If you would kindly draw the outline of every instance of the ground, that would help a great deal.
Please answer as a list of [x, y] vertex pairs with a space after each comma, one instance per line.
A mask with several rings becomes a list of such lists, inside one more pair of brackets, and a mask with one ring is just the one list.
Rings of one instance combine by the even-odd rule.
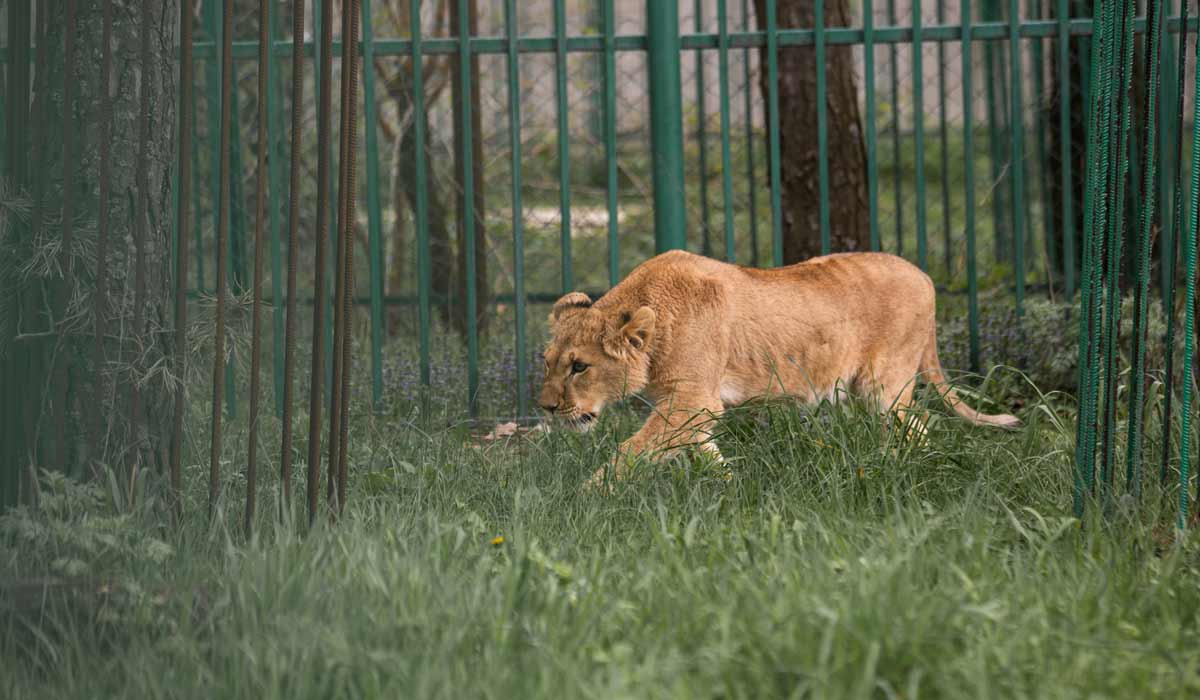
[[1200, 690], [1200, 549], [1173, 536], [1154, 478], [1138, 511], [1116, 502], [1107, 517], [1071, 517], [1073, 425], [1049, 397], [1029, 401], [1022, 431], [1006, 434], [935, 415], [926, 444], [908, 445], [856, 403], [807, 413], [784, 405], [739, 411], [722, 425], [720, 442], [732, 469], [682, 459], [636, 475], [607, 497], [578, 487], [637, 421], [633, 411], [615, 413], [589, 435], [555, 432], [488, 441], [462, 427], [407, 424], [397, 415], [356, 417], [352, 439], [351, 499], [341, 521], [275, 523], [272, 492], [261, 500], [257, 530], [248, 542], [239, 528], [241, 483], [231, 474], [218, 527], [205, 526], [204, 468], [193, 467], [181, 526], [162, 529], [154, 502], [121, 507], [107, 489], [49, 480], [41, 511], [9, 514], [0, 528], [0, 566], [21, 576], [74, 573], [93, 581], [90, 588], [0, 614], [0, 695], [7, 697], [314, 697], [815, 697], [934, 698], [993, 697], [1194, 697]]

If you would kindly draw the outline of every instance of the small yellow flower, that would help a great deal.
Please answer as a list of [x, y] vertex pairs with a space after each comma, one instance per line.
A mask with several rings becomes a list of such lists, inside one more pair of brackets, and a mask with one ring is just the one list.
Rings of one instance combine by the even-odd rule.
[[491, 544], [494, 546], [498, 546], [504, 543], [504, 538], [502, 535], [498, 535], [491, 540]]
[[859, 480], [864, 478], [864, 469], [861, 467], [859, 467], [857, 472]]

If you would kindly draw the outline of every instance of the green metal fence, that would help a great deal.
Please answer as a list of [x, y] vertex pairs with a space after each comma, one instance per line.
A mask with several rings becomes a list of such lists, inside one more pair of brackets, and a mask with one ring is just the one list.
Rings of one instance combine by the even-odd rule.
[[[857, 47], [870, 206], [869, 247], [905, 255], [933, 273], [941, 288], [966, 296], [972, 367], [980, 368], [979, 309], [982, 276], [1006, 267], [998, 284], [1010, 294], [1018, 314], [1031, 287], [1073, 296], [1078, 275], [1075, 223], [1078, 174], [1072, 167], [1072, 89], [1088, 90], [1087, 75], [1075, 80], [1072, 45], [1086, 52], [1094, 24], [1065, 1], [911, 2], [909, 24], [901, 24], [894, 0], [883, 8], [864, 0], [855, 27], [824, 26], [825, 2], [815, 2], [815, 27], [778, 27], [776, 0], [764, 0], [761, 23], [749, 3], [720, 0], [579, 3], [573, 13], [564, 0], [547, 2], [550, 31], [527, 34], [520, 25], [532, 6], [510, 0], [487, 7], [492, 26], [475, 34], [448, 34], [431, 1], [406, 3], [364, 2], [362, 16], [363, 166], [366, 241], [359, 251], [370, 273], [355, 295], [369, 309], [372, 397], [377, 406], [386, 402], [384, 346], [387, 340], [387, 308], [414, 307], [418, 380], [430, 385], [439, 306], [465, 305], [465, 374], [461, 389], [471, 415], [480, 412], [481, 309], [489, 309], [510, 328], [516, 368], [509, 407], [519, 416], [529, 412], [532, 304], [544, 303], [581, 282], [599, 294], [652, 252], [681, 247], [713, 253], [708, 233], [718, 227], [725, 259], [745, 264], [782, 264], [783, 249], [778, 88], [758, 95], [757, 76], [777, 87], [780, 52], [802, 48], [815, 51], [817, 104], [823, 104], [827, 88], [825, 55], [833, 46]], [[411, 213], [384, 201], [381, 91], [379, 65], [409, 66], [407, 129], [417, 154], [435, 151], [434, 168], [453, 155], [457, 232], [450, 244], [465, 262], [456, 292], [435, 289], [429, 196], [435, 177], [422, 157], [414, 158]], [[210, 289], [212, 245], [202, 219], [216, 199], [217, 123], [220, 7], [206, 0], [194, 56], [202, 62], [207, 121], [194, 119], [196, 163], [213, 173], [211, 185], [193, 188], [196, 234], [192, 285], [198, 293]], [[603, 255], [584, 258], [573, 248], [580, 218], [580, 120], [573, 60], [591, 63], [587, 93], [598, 113], [600, 206], [603, 210]], [[285, 61], [294, 46], [282, 30], [285, 3], [272, 2], [268, 138], [270, 192], [285, 193], [286, 131]], [[817, 110], [817, 184], [820, 194], [819, 236], [823, 252], [832, 247], [828, 133], [848, 126]], [[553, 117], [548, 134], [529, 135], [528, 61], [551, 60]], [[632, 154], [650, 154], [640, 166], [651, 184], [650, 221], [621, 224], [630, 175], [619, 165]], [[555, 190], [558, 258], [531, 261], [529, 249], [550, 227], [530, 214], [535, 187]], [[245, 194], [235, 176], [230, 237], [231, 289], [243, 290], [246, 278]], [[273, 195], [269, 209], [272, 298], [283, 300], [285, 196]], [[384, 228], [410, 216], [403, 293], [388, 292], [385, 281], [393, 271]], [[481, 253], [504, 262], [510, 282], [481, 284], [475, 268], [481, 229], [494, 243]], [[448, 60], [461, 110], [446, 110], [446, 94], [430, 97], [427, 71]], [[283, 393], [283, 303], [274, 304], [275, 403]], [[232, 171], [254, 134], [235, 101]], [[235, 75], [257, 57], [257, 41], [234, 38]], [[476, 227], [478, 191], [508, 200]], [[1058, 198], [1051, 195], [1048, 133], [1058, 132]], [[453, 111], [454, 155], [431, 134]], [[382, 11], [409, 30], [402, 37], [378, 34]], [[1195, 28], [1197, 19], [1172, 16], [1165, 23], [1168, 33]], [[635, 83], [647, 99], [631, 108], [618, 94]], [[1165, 83], [1173, 82], [1172, 42], [1162, 42]], [[1171, 113], [1163, 115], [1164, 145], [1178, 138]], [[640, 74], [619, 70], [623, 61], [636, 56], [645, 66]], [[1161, 240], [1174, 240], [1176, 222], [1163, 215]], [[640, 108], [647, 118], [624, 131], [620, 124]], [[459, 18], [472, 15], [471, 1], [452, 0]], [[1173, 197], [1171, 177], [1161, 177], [1160, 202]], [[495, 102], [472, 100], [473, 88], [497, 94]], [[485, 111], [485, 134], [481, 136], [472, 109]], [[716, 62], [716, 110], [713, 105], [711, 62]], [[319, 45], [309, 41], [305, 52], [318, 62]], [[989, 259], [982, 251], [985, 231], [994, 248]], [[1050, 100], [1057, 101], [1057, 124], [1048, 119]], [[236, 410], [233, 390], [226, 392], [228, 412]], [[493, 67], [475, 71], [472, 60]]]

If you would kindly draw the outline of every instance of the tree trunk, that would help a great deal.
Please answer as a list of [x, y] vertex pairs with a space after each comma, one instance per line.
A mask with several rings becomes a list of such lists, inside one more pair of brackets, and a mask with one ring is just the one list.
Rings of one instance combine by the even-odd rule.
[[[486, 324], [489, 294], [487, 268], [487, 245], [485, 228], [482, 127], [481, 112], [479, 59], [477, 54], [472, 54], [470, 69], [470, 92], [468, 97], [471, 114], [471, 140], [472, 200], [473, 222], [465, 222], [463, 142], [463, 91], [461, 81], [461, 67], [457, 56], [452, 63], [453, 78], [452, 85], [453, 138], [455, 153], [455, 179], [459, 204], [456, 288], [457, 303], [453, 320], [459, 331], [465, 335], [467, 327], [467, 253], [466, 246], [467, 226], [474, 225], [474, 245], [475, 287], [477, 291], [476, 322], [479, 331], [483, 333]], [[467, 25], [469, 36], [478, 34], [478, 18], [477, 1], [470, 0]], [[451, 3], [450, 16], [451, 36], [458, 37], [463, 23], [458, 11], [458, 3]]]
[[[816, 98], [816, 54], [813, 46], [779, 49], [778, 65], [783, 253], [785, 263], [793, 263], [820, 255], [820, 200], [818, 170], [819, 164]], [[852, 46], [831, 46], [826, 51], [827, 81], [826, 90], [831, 251], [860, 251], [869, 249], [869, 208], [867, 198], [867, 163], [855, 81]], [[779, 28], [811, 28], [815, 25], [813, 0], [778, 0], [777, 21]], [[825, 4], [826, 25], [845, 27], [854, 24], [848, 0], [834, 0]], [[771, 91], [767, 81], [767, 52], [762, 48], [760, 75], [764, 105]], [[765, 0], [754, 0], [759, 30], [765, 30], [767, 22]]]
[[[175, 155], [177, 0], [153, 3], [149, 17], [143, 17], [141, 4], [114, 12], [110, 89], [112, 109], [111, 132], [105, 133], [101, 75], [104, 1], [78, 1], [74, 68], [65, 66], [65, 3], [35, 3], [48, 50], [38, 54], [32, 96], [27, 90], [28, 70], [10, 60], [5, 107], [8, 124], [0, 237], [0, 347], [0, 503], [14, 503], [19, 492], [30, 496], [33, 470], [53, 466], [78, 475], [97, 465], [161, 468], [165, 462], [171, 412], [163, 359], [170, 356], [170, 240], [172, 215], [169, 179]], [[112, 144], [106, 186], [107, 235], [102, 242], [98, 229], [101, 179], [99, 145]], [[141, 257], [136, 248], [140, 172], [144, 176], [147, 213]], [[139, 160], [141, 90], [148, 90], [150, 105], [144, 162]], [[135, 317], [136, 261], [144, 263], [144, 303]], [[148, 21], [151, 72], [142, 75], [141, 34]], [[70, 232], [63, 226], [64, 182], [69, 183], [73, 203]], [[11, 18], [27, 11], [28, 0], [10, 3], [10, 42], [15, 28]], [[23, 197], [35, 212], [22, 223], [13, 206]], [[69, 171], [64, 178], [64, 136], [71, 138]], [[71, 105], [64, 105], [64, 84], [72, 85]], [[101, 310], [106, 331], [98, 333], [96, 308]], [[139, 385], [140, 400], [129, 401], [134, 381]], [[62, 256], [58, 251], [68, 239], [71, 244]], [[96, 304], [98, 287], [104, 297]]]

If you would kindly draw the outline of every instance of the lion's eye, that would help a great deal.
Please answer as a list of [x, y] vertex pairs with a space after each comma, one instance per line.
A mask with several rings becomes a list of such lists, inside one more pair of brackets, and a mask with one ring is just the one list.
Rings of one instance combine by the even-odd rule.
[[589, 365], [579, 361], [574, 361], [571, 367], [572, 373], [576, 374], [580, 374], [588, 369]]

